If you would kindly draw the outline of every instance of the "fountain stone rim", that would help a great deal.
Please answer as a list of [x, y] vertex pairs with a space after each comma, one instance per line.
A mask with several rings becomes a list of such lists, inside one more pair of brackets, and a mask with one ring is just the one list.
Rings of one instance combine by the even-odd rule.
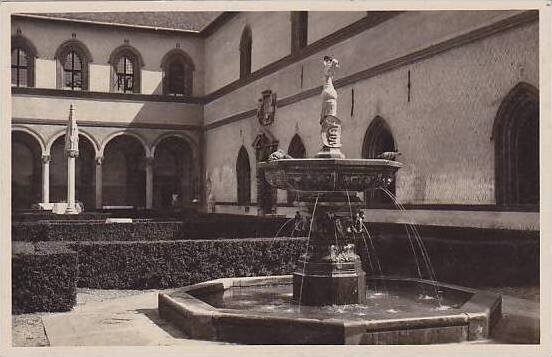
[[317, 192], [325, 192], [364, 191], [387, 187], [392, 181], [396, 172], [403, 166], [400, 162], [382, 159], [308, 158], [292, 159], [294, 158], [262, 162], [258, 163], [258, 168], [264, 171], [265, 177], [269, 184], [276, 188], [294, 191]]
[[[291, 282], [291, 275], [276, 276], [221, 278], [163, 292], [158, 294], [158, 310], [161, 317], [173, 322], [191, 338], [208, 340], [256, 344], [257, 333], [270, 340], [271, 332], [286, 328], [284, 344], [301, 344], [305, 343], [326, 344], [363, 344], [373, 336], [377, 342], [378, 336], [385, 339], [385, 335], [391, 333], [409, 334], [421, 329], [435, 332], [436, 340], [430, 343], [443, 343], [442, 338], [452, 338], [457, 342], [484, 339], [488, 337], [493, 325], [501, 315], [501, 295], [441, 282], [436, 282], [414, 278], [377, 276], [377, 280], [416, 282], [473, 294], [457, 311], [442, 315], [427, 316], [420, 318], [402, 317], [360, 321], [335, 318], [327, 319], [317, 319], [302, 317], [274, 316], [234, 309], [216, 308], [193, 294], [222, 291], [235, 287], [243, 287], [263, 285], [286, 284]], [[446, 327], [459, 328], [464, 332], [457, 331], [451, 336]], [[445, 335], [440, 335], [437, 331], [442, 331]]]

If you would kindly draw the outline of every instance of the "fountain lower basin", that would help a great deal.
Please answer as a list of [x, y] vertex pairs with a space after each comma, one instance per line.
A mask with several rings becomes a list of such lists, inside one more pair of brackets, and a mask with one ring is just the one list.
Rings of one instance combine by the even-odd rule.
[[[251, 278], [227, 278], [201, 283], [159, 294], [159, 312], [162, 317], [174, 323], [192, 338], [250, 344], [425, 344], [458, 342], [488, 338], [492, 325], [501, 317], [501, 296], [462, 287], [419, 279], [382, 277], [366, 279], [368, 290], [365, 304], [331, 306], [299, 306], [292, 301], [292, 276], [271, 276]], [[429, 297], [436, 288], [440, 291], [440, 303]]]

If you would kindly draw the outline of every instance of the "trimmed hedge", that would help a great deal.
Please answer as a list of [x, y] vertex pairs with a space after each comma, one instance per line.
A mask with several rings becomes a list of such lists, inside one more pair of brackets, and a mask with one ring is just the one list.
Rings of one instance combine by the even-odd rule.
[[275, 239], [232, 239], [136, 242], [80, 242], [69, 245], [78, 252], [79, 266], [78, 287], [107, 289], [144, 289], [178, 287], [218, 278], [227, 277], [272, 275], [289, 274], [294, 271], [296, 259], [305, 250], [306, 238], [279, 238]]
[[[514, 236], [514, 232], [504, 232], [503, 240], [493, 239], [498, 232], [481, 230], [476, 234], [466, 236], [462, 239], [454, 239], [446, 235], [438, 236], [422, 235], [423, 242], [438, 281], [474, 287], [483, 286], [518, 286], [539, 284], [539, 240], [534, 238], [534, 232], [519, 232], [517, 239], [508, 239], [508, 235]], [[372, 242], [378, 255], [377, 259], [384, 274], [405, 276], [418, 277], [418, 271], [411, 245], [406, 235], [374, 233]], [[363, 261], [363, 266], [368, 275], [371, 271], [369, 261], [366, 252], [366, 245], [372, 251], [370, 242], [365, 243], [361, 240], [356, 242], [356, 249]], [[421, 253], [418, 245], [414, 239], [412, 243], [416, 250], [423, 277], [429, 279], [428, 271], [421, 257]], [[373, 267], [377, 268], [376, 256], [372, 252], [371, 259]], [[456, 234], [450, 234], [453, 238]]]
[[20, 242], [12, 242], [12, 313], [17, 314], [44, 311], [70, 311], [76, 302], [77, 258], [76, 252], [69, 249], [63, 244], [52, 242], [35, 244]]
[[[17, 241], [125, 241], [203, 239], [230, 238], [244, 238], [273, 237], [287, 220], [286, 218], [234, 217], [206, 216], [182, 221], [151, 221], [142, 219], [131, 223], [113, 223], [107, 224], [103, 221], [65, 221], [37, 222], [12, 222], [12, 240]], [[289, 235], [293, 226], [290, 222], [278, 235], [280, 236]]]
[[94, 212], [84, 212], [77, 215], [57, 214], [48, 211], [36, 210], [38, 211], [26, 212], [15, 212], [12, 216], [12, 221], [17, 222], [33, 222], [45, 220], [50, 221], [66, 220], [70, 221], [79, 220], [104, 220], [112, 215], [108, 213]]

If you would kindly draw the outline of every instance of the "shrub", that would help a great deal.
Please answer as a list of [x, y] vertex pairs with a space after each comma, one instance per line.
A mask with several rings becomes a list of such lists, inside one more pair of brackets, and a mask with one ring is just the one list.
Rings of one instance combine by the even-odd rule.
[[218, 278], [240, 276], [272, 275], [289, 274], [293, 271], [295, 262], [305, 247], [306, 238], [279, 238], [274, 240], [266, 239], [183, 240], [179, 241], [123, 242], [84, 242], [74, 243], [70, 246], [78, 252], [79, 260], [79, 271], [78, 286], [105, 289], [144, 289], [178, 287]]
[[[64, 221], [16, 222], [12, 223], [12, 240], [17, 241], [124, 241], [167, 240], [200, 239], [266, 237], [273, 237], [286, 220], [281, 218], [237, 217], [205, 216], [181, 221], [151, 221], [142, 219], [131, 223], [106, 223], [102, 221]], [[289, 224], [278, 234], [282, 236], [290, 232], [293, 225]]]
[[16, 314], [43, 311], [69, 311], [76, 302], [77, 254], [62, 244], [51, 242], [34, 244], [26, 242], [14, 242], [12, 246], [12, 312]]

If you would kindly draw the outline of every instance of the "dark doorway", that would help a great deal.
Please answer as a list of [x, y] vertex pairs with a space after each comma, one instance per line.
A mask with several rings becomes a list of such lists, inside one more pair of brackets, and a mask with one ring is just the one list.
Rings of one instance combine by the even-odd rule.
[[[257, 199], [260, 211], [259, 214], [272, 214], [276, 212], [276, 207], [277, 189], [272, 187], [266, 180], [263, 170], [257, 168]], [[278, 141], [270, 138], [265, 134], [263, 133], [257, 136], [253, 145], [256, 151], [256, 161], [261, 162], [266, 161], [271, 153], [277, 150], [278, 146]]]
[[153, 208], [176, 208], [191, 204], [193, 197], [192, 179], [193, 175], [192, 151], [185, 139], [177, 136], [171, 136], [162, 140], [156, 147], [154, 156], [153, 203]]
[[[84, 210], [95, 209], [95, 152], [93, 144], [83, 135], [79, 135], [79, 155], [75, 161], [75, 195], [76, 201], [84, 203]], [[65, 135], [62, 135], [54, 141], [50, 150], [51, 157], [50, 168], [50, 196], [52, 202], [65, 202], [67, 199], [67, 158], [65, 155]]]
[[251, 204], [251, 172], [249, 158], [247, 151], [243, 145], [239, 151], [237, 160], [236, 164], [237, 184], [237, 201], [239, 205], [245, 206]]
[[496, 117], [493, 130], [493, 139], [495, 143], [495, 185], [496, 204], [504, 206], [515, 206], [538, 205], [540, 201], [539, 160], [539, 95], [537, 89], [526, 83], [519, 83], [509, 93], [502, 102]]
[[[388, 152], [397, 151], [393, 136], [389, 127], [383, 118], [378, 116], [373, 119], [366, 132], [363, 143], [362, 157], [366, 159], [375, 158], [380, 154], [384, 152]], [[366, 191], [364, 194], [366, 207], [376, 207], [383, 204], [385, 205], [393, 203], [393, 200], [384, 192], [380, 190], [374, 191]], [[396, 189], [395, 180], [394, 180], [387, 189], [394, 195], [396, 194]]]
[[141, 142], [135, 137], [128, 135], [120, 135], [111, 140], [104, 149], [103, 176], [103, 205], [112, 206], [122, 206], [145, 207], [145, 183], [146, 179], [145, 164], [145, 150]]
[[42, 153], [40, 145], [35, 138], [31, 135], [21, 131], [12, 131], [12, 156], [11, 160], [12, 166], [12, 209], [29, 209], [35, 203], [41, 202], [41, 185], [42, 181], [41, 154]]

